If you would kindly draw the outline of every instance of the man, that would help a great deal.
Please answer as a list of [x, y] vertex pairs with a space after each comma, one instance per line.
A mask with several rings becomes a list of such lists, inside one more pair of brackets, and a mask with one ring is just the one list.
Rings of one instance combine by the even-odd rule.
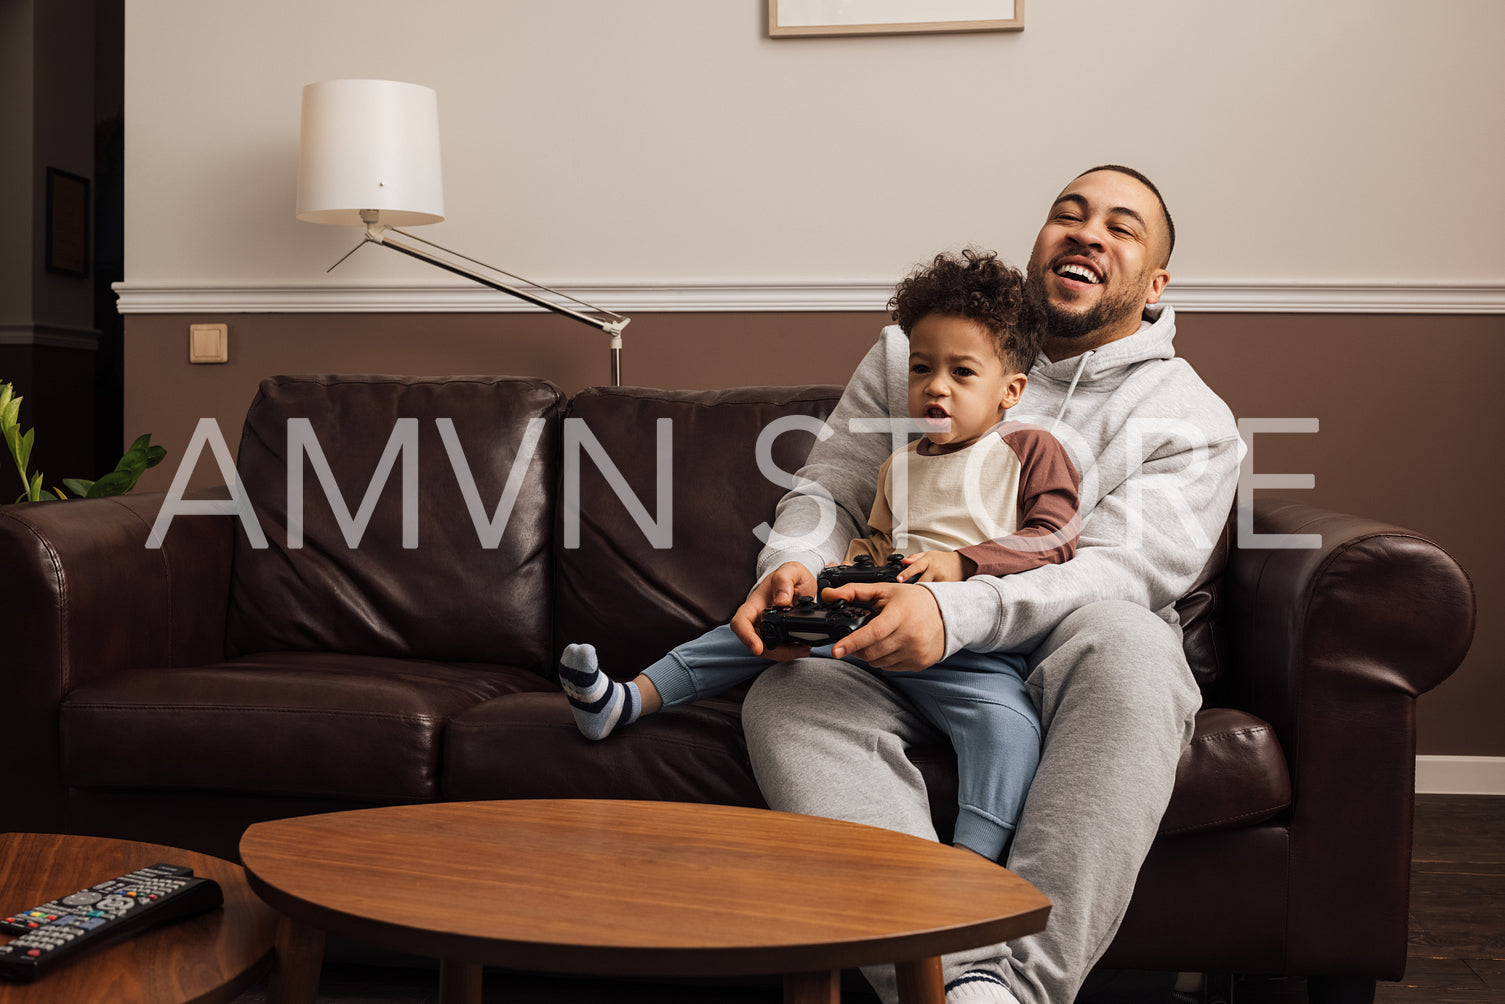
[[[960, 649], [1027, 653], [1030, 690], [1045, 729], [1041, 761], [1006, 862], [1055, 904], [1045, 933], [945, 959], [948, 1001], [1068, 1004], [1113, 938], [1172, 790], [1177, 760], [1190, 739], [1200, 697], [1182, 652], [1174, 607], [1204, 565], [1232, 505], [1242, 449], [1230, 410], [1173, 351], [1174, 311], [1160, 304], [1175, 229], [1156, 188], [1135, 170], [1105, 165], [1075, 178], [1054, 201], [1028, 261], [1029, 289], [1048, 319], [1046, 345], [1012, 418], [1046, 426], [1065, 444], [1082, 475], [1080, 548], [1072, 561], [998, 578], [979, 576], [961, 583], [850, 585], [827, 596], [873, 602], [880, 613], [835, 650], [886, 670], [919, 671]], [[876, 676], [844, 662], [806, 658], [784, 649], [752, 689], [742, 713], [753, 765], [766, 799], [776, 809], [854, 820], [936, 839], [922, 779], [903, 751], [941, 738]], [[904, 339], [888, 328], [857, 370], [829, 422], [834, 434], [814, 447], [800, 474], [830, 493], [830, 500], [797, 491], [781, 500], [770, 543], [760, 557], [760, 582], [731, 622], [753, 652], [763, 651], [753, 626], [759, 610], [814, 591], [814, 575], [864, 523], [872, 472], [892, 445], [888, 436], [855, 433], [851, 419], [905, 415]], [[886, 1000], [895, 998], [891, 971], [868, 973]]]

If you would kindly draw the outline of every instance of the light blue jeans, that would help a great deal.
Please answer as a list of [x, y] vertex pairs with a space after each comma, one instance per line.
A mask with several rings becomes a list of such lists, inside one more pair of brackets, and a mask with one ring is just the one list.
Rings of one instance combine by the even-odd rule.
[[[921, 672], [892, 672], [875, 669], [856, 659], [844, 660], [872, 672], [915, 707], [925, 720], [949, 737], [958, 758], [959, 813], [953, 841], [993, 860], [999, 860], [1011, 837], [1039, 762], [1041, 739], [1039, 716], [1025, 686], [1026, 664], [1023, 655], [962, 651]], [[751, 654], [726, 625], [678, 647], [644, 671], [667, 707], [707, 698], [756, 676], [775, 663]], [[812, 656], [830, 658], [830, 646], [813, 649]]]

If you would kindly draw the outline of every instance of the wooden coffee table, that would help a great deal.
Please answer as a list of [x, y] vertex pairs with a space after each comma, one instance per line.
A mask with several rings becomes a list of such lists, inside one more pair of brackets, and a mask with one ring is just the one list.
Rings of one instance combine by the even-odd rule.
[[840, 968], [897, 962], [902, 1001], [942, 1003], [940, 955], [1023, 936], [1043, 929], [1050, 906], [1044, 896], [1020, 878], [968, 851], [877, 828], [807, 816], [702, 804], [585, 800], [521, 800], [420, 805], [335, 813], [253, 824], [239, 846], [251, 887], [282, 914], [272, 1000], [313, 1002], [325, 932], [393, 951], [441, 959], [441, 997], [446, 1003], [479, 1001], [482, 965], [565, 974], [668, 977], [784, 973], [786, 1003], [838, 1001]]
[[94, 837], [0, 833], [0, 911], [20, 911], [147, 865], [163, 862], [190, 866], [196, 875], [216, 880], [224, 894], [224, 907], [142, 933], [79, 958], [29, 984], [0, 983], [0, 1004], [68, 1002], [72, 1004], [174, 1004], [231, 1001], [256, 981], [269, 965], [278, 916], [252, 893], [239, 866], [219, 858], [160, 845]]

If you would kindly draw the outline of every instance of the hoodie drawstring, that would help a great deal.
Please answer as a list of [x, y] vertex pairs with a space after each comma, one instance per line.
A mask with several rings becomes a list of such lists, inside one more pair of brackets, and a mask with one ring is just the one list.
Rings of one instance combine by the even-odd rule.
[[1067, 390], [1057, 414], [1054, 419], [1051, 426], [1051, 432], [1060, 424], [1084, 370], [1091, 357], [1095, 354], [1096, 350], [1089, 350], [1083, 354]]

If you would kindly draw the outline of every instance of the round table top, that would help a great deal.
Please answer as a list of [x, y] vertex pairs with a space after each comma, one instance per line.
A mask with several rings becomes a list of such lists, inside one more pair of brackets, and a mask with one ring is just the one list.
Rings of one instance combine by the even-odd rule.
[[149, 843], [72, 835], [0, 833], [0, 910], [15, 913], [148, 865], [166, 863], [190, 866], [196, 875], [217, 881], [224, 895], [223, 907], [135, 935], [82, 956], [44, 974], [31, 984], [0, 982], [0, 1004], [67, 1001], [71, 1004], [154, 1004], [232, 1001], [257, 980], [270, 960], [278, 916], [250, 891], [240, 866], [212, 856]]
[[1016, 938], [1043, 929], [1050, 902], [1023, 879], [970, 851], [860, 824], [762, 810], [701, 804], [567, 799], [428, 804], [343, 812], [254, 824], [242, 838], [240, 850], [252, 887], [278, 910], [307, 925], [391, 950], [454, 960], [560, 973], [678, 976], [806, 971], [913, 960]]

